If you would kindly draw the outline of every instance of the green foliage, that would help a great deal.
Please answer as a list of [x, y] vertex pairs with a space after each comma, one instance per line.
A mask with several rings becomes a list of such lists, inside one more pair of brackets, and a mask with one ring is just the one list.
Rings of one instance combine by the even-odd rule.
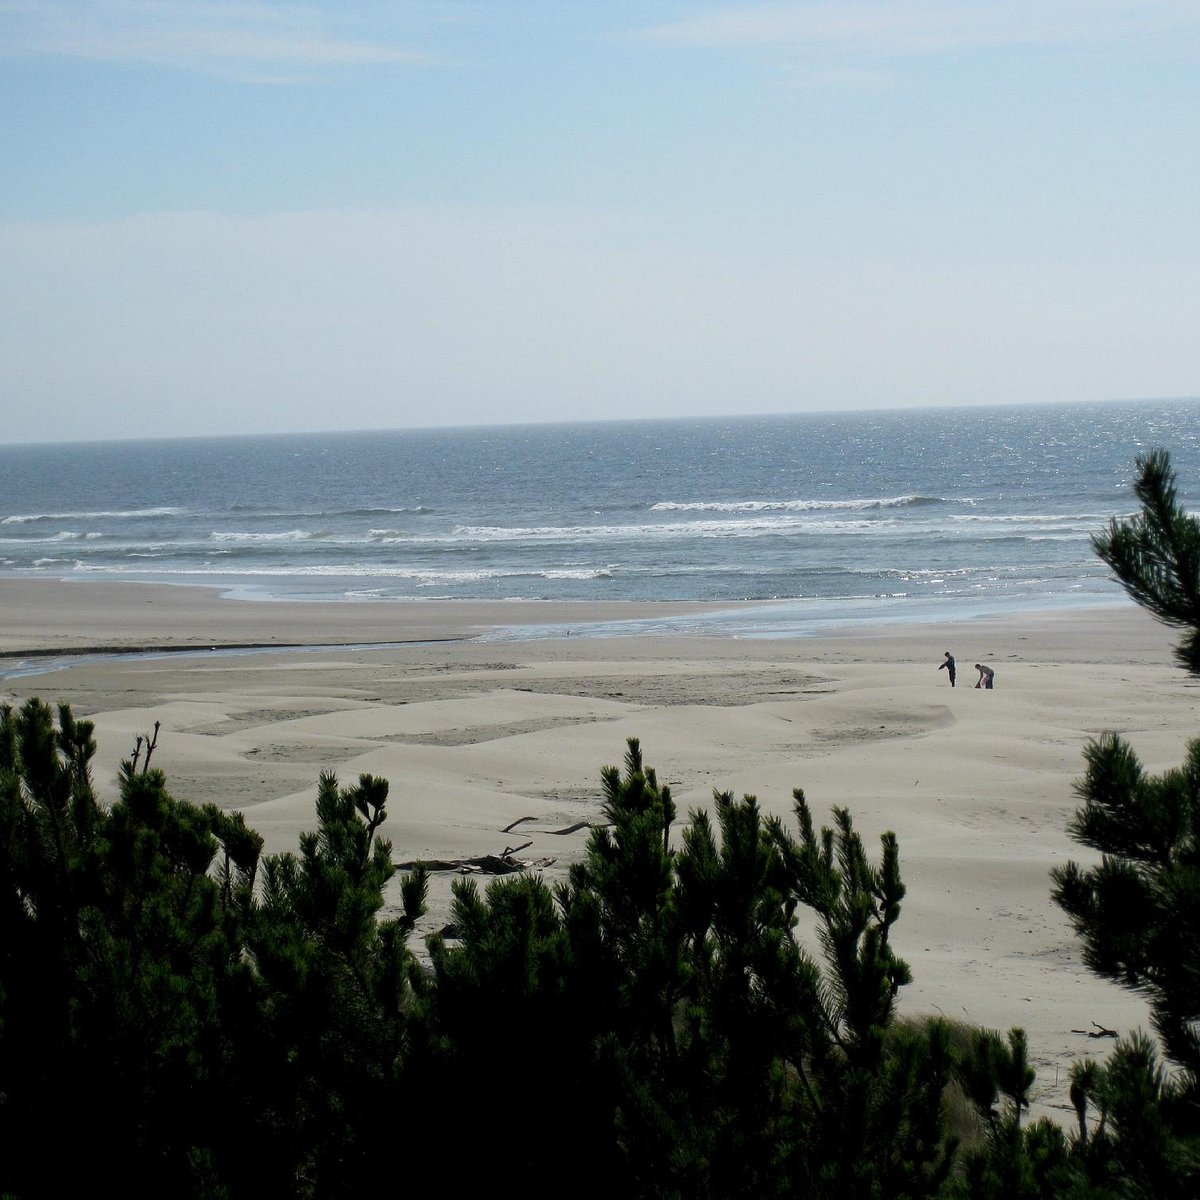
[[400, 921], [378, 921], [383, 885], [392, 872], [389, 846], [376, 838], [387, 785], [367, 778], [343, 793], [332, 776], [322, 777], [317, 832], [304, 841], [301, 857], [260, 858], [262, 841], [239, 816], [174, 800], [159, 771], [123, 765], [119, 800], [107, 812], [96, 802], [88, 769], [95, 748], [90, 725], [32, 699], [19, 710], [0, 708], [0, 1193], [26, 1197], [55, 1196], [103, 1187], [127, 1195], [352, 1195], [364, 1191], [379, 1165], [371, 1138], [400, 1102], [395, 1067], [415, 970], [402, 940], [424, 896], [421, 885], [410, 889], [411, 911]]
[[[504, 1110], [488, 1113], [489, 1143], [520, 1155], [519, 1126], [539, 1130], [537, 1158], [545, 1170], [565, 1143], [578, 1162], [581, 1136], [586, 1139], [589, 1184], [643, 1196], [752, 1196], [875, 1197], [936, 1195], [951, 1166], [953, 1145], [942, 1128], [941, 1098], [954, 1066], [943, 1026], [898, 1027], [894, 1015], [895, 992], [909, 979], [889, 940], [903, 897], [895, 838], [885, 834], [881, 863], [872, 865], [845, 811], [836, 813], [836, 829], [816, 833], [802, 793], [795, 795], [798, 840], [777, 820], [764, 821], [754, 797], [715, 796], [716, 829], [706, 813], [694, 813], [677, 850], [672, 848], [673, 801], [630, 741], [623, 774], [612, 767], [603, 772], [605, 827], [593, 830], [585, 856], [556, 895], [534, 878], [496, 882], [482, 898], [472, 881], [457, 888], [453, 944], [435, 938], [422, 1088], [453, 1077], [497, 1044], [520, 1045], [523, 1076], [506, 1082]], [[815, 916], [824, 960], [813, 959], [797, 937], [797, 910], [803, 906]], [[552, 1062], [538, 1057], [537, 1046], [550, 1046]]]
[[1200, 674], [1200, 525], [1178, 503], [1175, 477], [1166, 450], [1156, 450], [1137, 459], [1138, 476], [1133, 486], [1142, 510], [1129, 520], [1112, 520], [1107, 530], [1093, 538], [1093, 547], [1100, 558], [1108, 564], [1132, 598], [1164, 622], [1186, 631], [1176, 651], [1178, 661], [1193, 674]]
[[1182, 1069], [1181, 1084], [1196, 1095], [1200, 1072], [1200, 1041], [1196, 1033], [1200, 1007], [1200, 740], [1190, 743], [1184, 767], [1155, 776], [1146, 775], [1135, 753], [1117, 736], [1109, 733], [1087, 747], [1087, 773], [1076, 789], [1084, 800], [1069, 828], [1074, 839], [1102, 853], [1102, 862], [1086, 869], [1073, 862], [1053, 871], [1054, 899], [1068, 913], [1082, 941], [1086, 963], [1096, 972], [1148, 995], [1154, 1023], [1169, 1057]]
[[[32, 700], [17, 711], [0, 708], [0, 1010], [4, 1022], [0, 1054], [0, 1143], [11, 1148], [0, 1168], [3, 1186], [28, 1195], [57, 1194], [81, 1185], [103, 1163], [129, 1159], [128, 1186], [134, 1191], [187, 1175], [187, 1160], [218, 1125], [227, 1034], [218, 1015], [225, 997], [241, 988], [246, 969], [230, 945], [245, 910], [245, 883], [232, 865], [221, 883], [207, 875], [224, 834], [231, 835], [230, 863], [252, 851], [248, 831], [213, 810], [178, 805], [168, 796], [160, 773], [123, 771], [121, 798], [108, 813], [101, 811], [91, 788], [92, 727], [61, 706], [57, 728], [49, 707]], [[68, 1155], [54, 1147], [61, 1128], [71, 1128], [74, 1146]]]
[[1044, 1119], [1023, 1127], [1022, 1116], [1029, 1106], [1029, 1091], [1036, 1075], [1029, 1064], [1025, 1034], [1018, 1028], [1012, 1028], [1004, 1040], [995, 1031], [975, 1029], [969, 1033], [969, 1044], [958, 1063], [960, 1085], [972, 1098], [984, 1122], [985, 1142], [964, 1154], [960, 1173], [952, 1182], [947, 1193], [953, 1197], [969, 1197], [973, 1200], [1042, 1200], [1070, 1196], [1094, 1196], [1086, 1179], [1073, 1157], [1066, 1137], [1059, 1127]]
[[[1147, 774], [1126, 741], [1109, 733], [1086, 748], [1087, 773], [1076, 789], [1084, 802], [1068, 828], [1076, 840], [1102, 853], [1101, 863], [1086, 870], [1073, 863], [1054, 872], [1054, 897], [1069, 915], [1084, 944], [1085, 959], [1096, 972], [1145, 993], [1151, 1001], [1155, 1027], [1170, 1059], [1182, 1069], [1180, 1083], [1194, 1099], [1200, 1099], [1200, 880], [1200, 740], [1190, 743], [1183, 766], [1154, 777]], [[1136, 601], [1164, 621], [1186, 631], [1176, 657], [1193, 674], [1200, 674], [1200, 523], [1180, 508], [1168, 454], [1158, 450], [1139, 459], [1135, 490], [1143, 509], [1128, 522], [1113, 521], [1106, 534], [1095, 538], [1095, 547]]]
[[[1101, 853], [1101, 862], [1085, 868], [1073, 862], [1052, 871], [1054, 900], [1067, 912], [1082, 943], [1085, 961], [1094, 972], [1143, 993], [1150, 1002], [1154, 1027], [1176, 1071], [1168, 1077], [1152, 1044], [1141, 1034], [1118, 1044], [1106, 1066], [1077, 1067], [1072, 1076], [1072, 1099], [1078, 1117], [1077, 1156], [1093, 1182], [1122, 1196], [1171, 1197], [1198, 1194], [1200, 1182], [1200, 739], [1189, 744], [1183, 766], [1152, 777], [1123, 738], [1109, 732], [1086, 747], [1086, 774], [1076, 787], [1083, 802], [1068, 828], [1073, 839]], [[1184, 634], [1174, 653], [1191, 674], [1200, 674], [1200, 523], [1180, 508], [1168, 454], [1155, 451], [1139, 459], [1135, 490], [1142, 510], [1130, 520], [1114, 522], [1093, 544], [1135, 601]]]
[[353, 788], [340, 788], [334, 774], [320, 775], [316, 807], [318, 830], [301, 835], [299, 856], [285, 852], [263, 862], [261, 899], [246, 944], [256, 967], [268, 1018], [253, 1051], [253, 1075], [244, 1084], [252, 1105], [270, 1118], [270, 1130], [294, 1165], [298, 1188], [318, 1196], [363, 1194], [370, 1190], [378, 1168], [377, 1146], [386, 1136], [402, 1091], [398, 1068], [406, 1036], [406, 1014], [421, 979], [404, 941], [424, 902], [424, 877], [420, 875], [405, 900], [411, 907], [402, 919], [379, 919], [384, 889], [394, 873], [390, 842], [377, 836], [386, 815], [387, 782], [364, 774]]

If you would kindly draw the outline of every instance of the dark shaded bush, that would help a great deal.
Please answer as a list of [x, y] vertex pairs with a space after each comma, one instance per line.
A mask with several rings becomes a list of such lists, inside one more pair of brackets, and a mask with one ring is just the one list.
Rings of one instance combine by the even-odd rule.
[[389, 845], [376, 839], [387, 784], [365, 777], [348, 792], [322, 776], [316, 833], [305, 836], [300, 855], [260, 859], [261, 840], [238, 815], [176, 801], [159, 771], [123, 765], [119, 800], [107, 812], [97, 804], [88, 772], [95, 748], [90, 725], [32, 699], [19, 710], [0, 708], [0, 1190], [25, 1197], [58, 1196], [103, 1185], [130, 1195], [334, 1195], [361, 1192], [377, 1170], [373, 1137], [401, 1102], [396, 1067], [415, 968], [402, 939], [412, 922], [378, 922], [382, 885], [392, 873]]

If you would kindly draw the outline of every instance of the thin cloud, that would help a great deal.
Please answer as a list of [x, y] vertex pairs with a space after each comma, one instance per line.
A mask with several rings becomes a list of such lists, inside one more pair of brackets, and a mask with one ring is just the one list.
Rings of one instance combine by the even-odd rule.
[[340, 10], [287, 4], [178, 2], [174, 0], [99, 0], [89, 3], [35, 3], [19, 0], [0, 4], [0, 57], [58, 57], [107, 62], [138, 62], [183, 69], [241, 73], [273, 68], [341, 67], [386, 64], [429, 64], [433, 56], [380, 38], [346, 36], [339, 31]]
[[966, 50], [1011, 46], [1095, 44], [1200, 32], [1200, 12], [1192, 0], [1103, 0], [1046, 0], [1033, 4], [1002, 0], [936, 0], [919, 4], [900, 0], [867, 0], [858, 4], [820, 0], [814, 3], [739, 6], [723, 8], [695, 18], [642, 29], [641, 36], [661, 43], [701, 47], [764, 47], [834, 49], [900, 56], [934, 55]]
[[1173, 253], [1134, 255], [1123, 245], [1047, 262], [996, 247], [977, 253], [881, 253], [822, 244], [743, 256], [715, 244], [702, 232], [648, 238], [633, 210], [438, 208], [260, 214], [167, 213], [109, 221], [0, 221], [0, 352], [7, 396], [22, 398], [4, 426], [9, 440], [44, 440], [46, 411], [95, 438], [145, 430], [167, 435], [277, 428], [378, 428], [405, 424], [513, 421], [732, 412], [754, 400], [755, 411], [788, 411], [814, 396], [827, 408], [962, 401], [1010, 402], [1018, 385], [1023, 396], [1194, 395], [1200, 356], [1193, 333], [1194, 260]]

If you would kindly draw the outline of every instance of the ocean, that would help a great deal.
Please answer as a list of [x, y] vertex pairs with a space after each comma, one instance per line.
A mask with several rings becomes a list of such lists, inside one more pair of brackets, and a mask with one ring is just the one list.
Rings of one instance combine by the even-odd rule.
[[[801, 633], [837, 624], [943, 621], [1121, 601], [1123, 594], [1090, 548], [1090, 536], [1136, 506], [1130, 489], [1137, 454], [1158, 446], [1170, 450], [1185, 506], [1200, 509], [1200, 400], [944, 409], [15, 446], [0, 446], [0, 575], [25, 578], [130, 580], [213, 586], [235, 597], [369, 602], [384, 599], [698, 600], [721, 608], [714, 616], [686, 618], [688, 629], [738, 635]], [[746, 600], [776, 602], [749, 610], [735, 607]]]

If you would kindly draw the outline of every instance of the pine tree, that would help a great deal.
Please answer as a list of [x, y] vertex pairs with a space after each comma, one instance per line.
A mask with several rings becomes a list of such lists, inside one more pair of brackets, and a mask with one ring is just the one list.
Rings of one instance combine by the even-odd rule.
[[[225, 997], [244, 987], [248, 971], [238, 952], [246, 882], [241, 873], [257, 855], [257, 839], [231, 818], [172, 800], [160, 772], [123, 765], [120, 800], [106, 812], [96, 802], [88, 768], [95, 749], [90, 722], [77, 722], [66, 704], [55, 714], [33, 699], [18, 710], [0, 709], [0, 1140], [0, 1185], [26, 1196], [65, 1194], [99, 1179], [117, 1180], [127, 1195], [183, 1187], [221, 1135], [230, 1029], [222, 1015]], [[206, 874], [217, 855], [221, 833], [230, 835], [229, 864], [222, 883]], [[63, 1131], [69, 1131], [70, 1151], [62, 1150]]]
[[247, 1103], [283, 1148], [282, 1160], [290, 1163], [292, 1195], [357, 1196], [372, 1192], [377, 1184], [381, 1149], [405, 1111], [399, 1069], [420, 974], [405, 941], [424, 907], [426, 875], [418, 871], [404, 891], [405, 910], [401, 916], [381, 919], [385, 888], [395, 873], [390, 843], [377, 832], [386, 819], [387, 781], [363, 774], [353, 787], [343, 788], [330, 771], [320, 775], [316, 802], [317, 830], [300, 835], [300, 852], [269, 856], [262, 864], [262, 896], [245, 943], [264, 993], [268, 1019], [256, 1044], [246, 1052], [253, 1074], [245, 1079]]
[[[909, 974], [889, 942], [904, 893], [895, 838], [885, 835], [880, 865], [871, 864], [846, 812], [836, 812], [836, 830], [815, 831], [802, 793], [795, 794], [799, 841], [777, 820], [764, 820], [754, 797], [715, 796], [714, 817], [696, 811], [677, 848], [672, 845], [673, 800], [630, 740], [623, 773], [611, 767], [603, 772], [605, 826], [593, 830], [585, 856], [555, 895], [537, 879], [498, 881], [482, 896], [471, 881], [456, 888], [453, 941], [432, 940], [436, 985], [429, 993], [430, 1028], [422, 1088], [461, 1078], [497, 1044], [521, 1045], [520, 1071], [503, 1087], [506, 1103], [488, 1112], [487, 1131], [493, 1155], [519, 1164], [535, 1129], [536, 1155], [545, 1170], [568, 1145], [594, 1187], [638, 1196], [875, 1198], [936, 1196], [951, 1167], [953, 1144], [944, 1131], [940, 1102], [954, 1066], [942, 1026], [901, 1027], [895, 1019], [895, 996]], [[813, 911], [823, 955], [811, 956], [797, 933], [797, 910]], [[537, 1053], [548, 1044], [553, 1062]]]
[[[1080, 1123], [1079, 1152], [1094, 1179], [1118, 1178], [1132, 1169], [1129, 1194], [1158, 1197], [1196, 1195], [1200, 1179], [1200, 739], [1189, 744], [1184, 765], [1156, 776], [1148, 774], [1127, 741], [1110, 732], [1090, 743], [1085, 752], [1087, 770], [1076, 789], [1083, 802], [1068, 828], [1073, 839], [1101, 853], [1101, 862], [1086, 869], [1073, 862], [1052, 872], [1054, 900], [1067, 912], [1082, 942], [1085, 961], [1092, 970], [1148, 997], [1154, 1027], [1175, 1073], [1165, 1076], [1153, 1046], [1141, 1036], [1120, 1043], [1103, 1070], [1077, 1072], [1072, 1091]], [[1133, 599], [1163, 621], [1183, 630], [1175, 657], [1192, 675], [1200, 675], [1200, 523], [1181, 508], [1167, 453], [1157, 450], [1139, 459], [1135, 492], [1142, 505], [1140, 513], [1127, 521], [1114, 520], [1093, 544]], [[1100, 1112], [1098, 1127], [1088, 1133], [1089, 1103]]]
[[301, 854], [260, 858], [262, 841], [237, 815], [176, 800], [147, 760], [122, 764], [119, 799], [105, 811], [94, 797], [89, 765], [95, 750], [91, 725], [33, 699], [17, 710], [0, 707], [0, 1194], [31, 1199], [103, 1190], [130, 1196], [354, 1196], [377, 1187], [384, 1136], [407, 1109], [397, 1070], [418, 973], [404, 942], [423, 904], [424, 875], [407, 881], [403, 916], [380, 920], [384, 887], [393, 872], [389, 845], [378, 837], [387, 785], [365, 776], [350, 790], [324, 775], [319, 788], [318, 829], [302, 841]]
[[1141, 512], [1126, 520], [1112, 519], [1107, 530], [1091, 539], [1095, 552], [1110, 567], [1130, 596], [1162, 621], [1185, 632], [1175, 652], [1180, 665], [1194, 675], [1200, 675], [1200, 524], [1181, 507], [1168, 452], [1160, 449], [1138, 457], [1134, 492], [1141, 505]]
[[941, 1101], [954, 1066], [944, 1025], [936, 1021], [922, 1027], [898, 1025], [895, 1009], [896, 993], [912, 978], [907, 964], [895, 954], [890, 940], [905, 893], [899, 870], [899, 846], [893, 833], [883, 834], [880, 865], [873, 865], [846, 809], [834, 809], [835, 826], [816, 832], [803, 791], [794, 792], [794, 810], [801, 837], [796, 843], [778, 820], [771, 823], [771, 839], [780, 851], [788, 906], [805, 905], [815, 915], [824, 964], [809, 1003], [807, 1043], [790, 1063], [802, 1085], [797, 1094], [806, 1117], [795, 1158], [803, 1168], [798, 1182], [802, 1194], [827, 1197], [866, 1198], [936, 1196], [952, 1166], [954, 1145], [943, 1124]]
[[[1116, 734], [1107, 734], [1089, 744], [1086, 752], [1087, 772], [1076, 788], [1084, 802], [1068, 827], [1073, 838], [1103, 854], [1102, 863], [1086, 870], [1073, 863], [1054, 871], [1055, 898], [1070, 916], [1083, 942], [1086, 961], [1092, 969], [1149, 996], [1155, 1027], [1171, 1060], [1184, 1072], [1179, 1082], [1200, 1099], [1200, 1037], [1196, 1034], [1200, 1015], [1200, 739], [1191, 743], [1183, 766], [1156, 776], [1148, 775], [1131, 747]], [[1185, 630], [1175, 655], [1188, 672], [1200, 676], [1200, 523], [1181, 509], [1167, 453], [1156, 451], [1139, 459], [1135, 491], [1143, 506], [1140, 514], [1125, 522], [1113, 521], [1108, 531], [1094, 540], [1097, 553], [1110, 565], [1132, 597], [1162, 620]]]

